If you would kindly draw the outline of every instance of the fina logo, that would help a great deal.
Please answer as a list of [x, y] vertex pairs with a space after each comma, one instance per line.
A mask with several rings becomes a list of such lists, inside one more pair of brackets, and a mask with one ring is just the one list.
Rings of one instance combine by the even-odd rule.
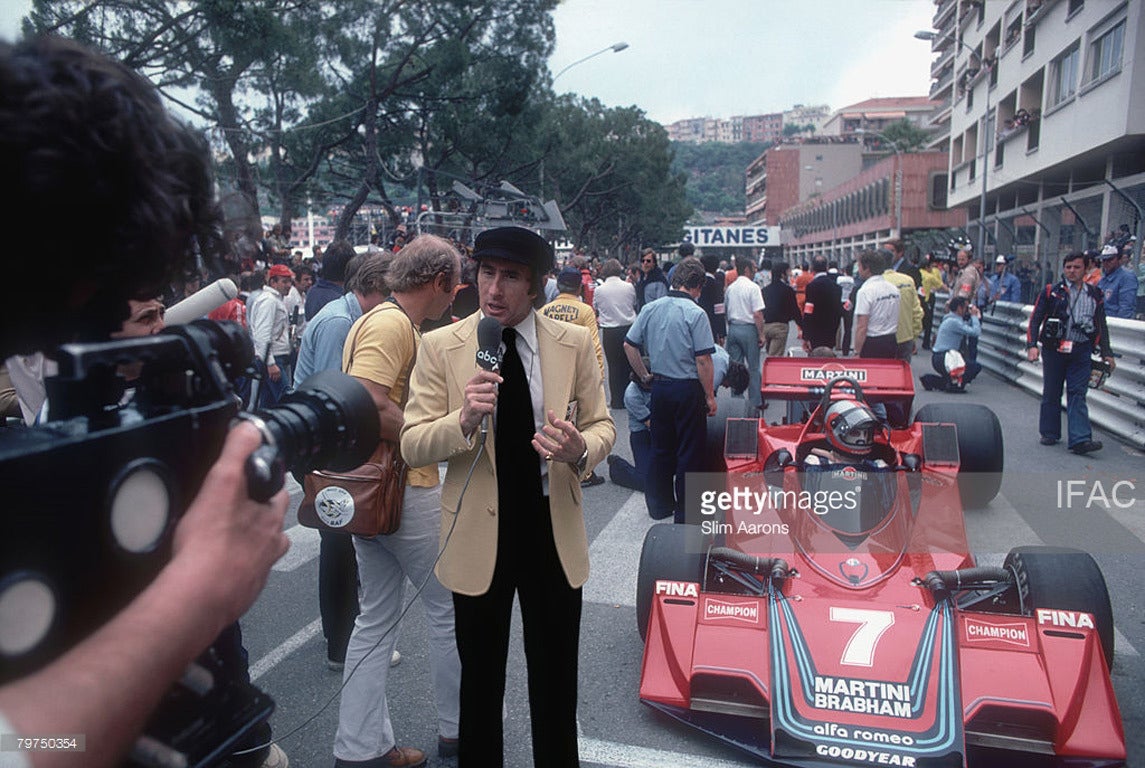
[[487, 363], [492, 368], [497, 368], [500, 363], [500, 356], [498, 353], [483, 349], [479, 349], [476, 354], [478, 360]]

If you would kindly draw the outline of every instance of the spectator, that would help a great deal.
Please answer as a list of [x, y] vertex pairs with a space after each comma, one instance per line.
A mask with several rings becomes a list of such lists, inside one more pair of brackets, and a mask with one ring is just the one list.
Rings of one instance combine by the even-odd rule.
[[249, 300], [248, 315], [258, 369], [263, 376], [262, 387], [259, 397], [259, 408], [276, 404], [289, 391], [292, 382], [289, 359], [292, 351], [289, 336], [289, 320], [284, 300], [293, 283], [293, 273], [287, 265], [275, 264], [268, 270], [267, 284]]
[[961, 297], [955, 297], [951, 300], [949, 311], [940, 325], [934, 346], [931, 362], [936, 374], [925, 374], [920, 377], [925, 389], [952, 392], [965, 392], [965, 386], [971, 382], [981, 370], [981, 364], [966, 362], [964, 372], [958, 381], [953, 380], [946, 366], [946, 354], [950, 351], [959, 351], [965, 338], [979, 336], [981, 331], [980, 310]]
[[[454, 611], [451, 596], [432, 573], [438, 555], [441, 493], [436, 463], [409, 469], [399, 529], [390, 535], [352, 538], [360, 573], [359, 614], [347, 647], [338, 730], [334, 742], [335, 768], [347, 768], [352, 765], [415, 766], [426, 763], [423, 750], [396, 745], [388, 710], [387, 677], [397, 637], [396, 626], [402, 609], [405, 579], [424, 586], [420, 594], [429, 627], [429, 650], [441, 757], [457, 754], [460, 665], [454, 631]], [[343, 351], [342, 367], [365, 386], [377, 404], [382, 439], [397, 441], [404, 422], [403, 406], [410, 388], [410, 372], [418, 347], [418, 328], [425, 319], [438, 317], [448, 310], [460, 275], [460, 257], [447, 241], [431, 235], [419, 235], [393, 257], [385, 276], [391, 295], [355, 322]]]
[[[705, 414], [715, 415], [712, 356], [714, 345], [706, 315], [695, 302], [703, 286], [705, 271], [698, 259], [691, 257], [682, 261], [676, 270], [672, 292], [662, 300], [651, 303], [642, 308], [625, 341], [625, 350], [630, 363], [642, 382], [652, 386], [651, 423], [652, 456], [650, 460], [646, 498], [649, 514], [657, 520], [674, 515], [676, 522], [684, 522], [686, 473], [701, 471], [706, 464], [704, 453], [706, 430]], [[651, 371], [641, 362], [641, 348], [651, 361]]]
[[698, 302], [708, 316], [711, 327], [713, 338], [717, 344], [723, 344], [726, 336], [725, 291], [725, 286], [722, 275], [718, 274], [719, 258], [713, 255], [704, 255], [700, 259], [705, 268], [706, 273], [705, 282]]
[[995, 260], [995, 274], [989, 278], [990, 290], [990, 303], [997, 301], [1014, 302], [1021, 302], [1021, 284], [1017, 277], [1010, 272], [1007, 267], [1008, 261], [1004, 255], [999, 255]]
[[755, 264], [749, 257], [737, 256], [734, 261], [738, 275], [735, 281], [726, 289], [725, 300], [728, 322], [728, 340], [727, 349], [732, 360], [743, 363], [748, 368], [750, 379], [748, 391], [748, 400], [755, 416], [762, 407], [760, 380], [761, 374], [760, 350], [765, 342], [763, 313], [764, 303], [761, 291], [752, 279], [755, 273]]
[[802, 323], [794, 291], [788, 283], [789, 265], [782, 261], [776, 261], [771, 268], [771, 278], [762, 293], [764, 302], [763, 318], [764, 322], [763, 329], [767, 356], [782, 356], [786, 354], [787, 341], [789, 333], [789, 323], [793, 321], [802, 328]]
[[855, 302], [855, 320], [854, 341], [860, 357], [887, 358], [896, 358], [898, 351], [897, 331], [900, 317], [900, 305], [902, 293], [899, 288], [886, 280], [883, 273], [887, 270], [886, 252], [864, 251], [859, 256], [859, 276], [865, 280], [857, 292]]
[[654, 250], [648, 247], [642, 253], [641, 262], [641, 267], [643, 274], [641, 281], [636, 287], [637, 300], [640, 308], [668, 294], [668, 280], [658, 265], [658, 258]]
[[884, 279], [900, 289], [899, 318], [896, 334], [898, 347], [897, 358], [909, 362], [917, 348], [917, 339], [922, 330], [923, 311], [918, 298], [918, 284], [908, 276], [889, 268], [883, 274]]
[[806, 284], [802, 318], [803, 338], [803, 346], [807, 353], [818, 347], [833, 349], [836, 345], [842, 313], [842, 291], [836, 278], [829, 274], [827, 258], [821, 254], [812, 258], [812, 279]]
[[1073, 252], [1063, 259], [1063, 279], [1056, 284], [1046, 286], [1036, 300], [1028, 327], [1027, 340], [1027, 356], [1031, 363], [1039, 359], [1038, 343], [1042, 344], [1043, 368], [1043, 389], [1039, 421], [1041, 445], [1054, 445], [1061, 437], [1061, 401], [1063, 386], [1066, 390], [1068, 449], [1075, 454], [1086, 454], [1102, 449], [1103, 443], [1092, 439], [1086, 400], [1091, 367], [1091, 355], [1096, 345], [1110, 370], [1115, 367], [1107, 331], [1102, 290], [1084, 283], [1085, 255]]
[[920, 271], [922, 281], [923, 331], [923, 349], [930, 350], [932, 346], [934, 311], [938, 291], [944, 288], [943, 277], [940, 263], [933, 253], [928, 253], [925, 264]]
[[1103, 294], [1106, 316], [1129, 319], [1133, 318], [1136, 310], [1138, 283], [1136, 275], [1120, 266], [1120, 257], [1116, 246], [1104, 246], [1101, 255], [1101, 267], [1104, 275], [1097, 285]]
[[342, 297], [345, 292], [346, 268], [348, 263], [355, 255], [354, 247], [344, 240], [339, 240], [331, 244], [327, 249], [323, 258], [323, 264], [317, 280], [307, 292], [305, 302], [305, 318], [311, 320], [325, 304]]
[[922, 286], [921, 270], [906, 255], [905, 248], [901, 239], [894, 238], [883, 242], [883, 246], [891, 255], [889, 268], [897, 273], [909, 276], [914, 281], [916, 290]]
[[609, 258], [602, 266], [601, 272], [604, 282], [595, 290], [594, 307], [598, 314], [602, 346], [608, 369], [608, 383], [611, 407], [617, 409], [625, 406], [625, 388], [631, 377], [631, 368], [624, 353], [623, 345], [624, 339], [636, 316], [636, 292], [634, 286], [622, 279], [623, 269], [618, 260]]

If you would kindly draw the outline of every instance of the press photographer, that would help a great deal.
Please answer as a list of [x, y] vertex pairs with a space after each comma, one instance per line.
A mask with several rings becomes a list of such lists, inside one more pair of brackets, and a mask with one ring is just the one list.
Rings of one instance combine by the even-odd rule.
[[[210, 711], [192, 722], [199, 742], [187, 765], [213, 765], [227, 755], [203, 756], [221, 741], [238, 738], [274, 706], [257, 695], [236, 702], [246, 681], [228, 681], [224, 652], [199, 655], [244, 613], [264, 585], [269, 568], [288, 549], [282, 526], [287, 500], [278, 483], [284, 465], [315, 465], [345, 448], [343, 429], [361, 400], [338, 384], [316, 389], [282, 411], [229, 428], [238, 409], [229, 380], [249, 361], [250, 346], [240, 330], [204, 321], [170, 333], [108, 342], [129, 317], [129, 301], [154, 298], [196, 256], [209, 265], [220, 254], [220, 227], [205, 141], [166, 113], [150, 83], [126, 67], [68, 41], [48, 38], [0, 45], [0, 171], [16, 193], [4, 210], [14, 284], [20, 287], [0, 307], [0, 358], [43, 351], [60, 362], [60, 377], [47, 380], [48, 402], [39, 427], [6, 430], [0, 438], [0, 469], [6, 495], [0, 564], [0, 766], [113, 766], [135, 745], [163, 750], [160, 740], [135, 741], [192, 660], [200, 662], [183, 681], [183, 699], [233, 696], [227, 704], [251, 705], [221, 725]], [[134, 401], [120, 408], [124, 387], [121, 363], [141, 363]], [[229, 765], [258, 765], [269, 756], [286, 766], [285, 754], [262, 746]], [[19, 744], [40, 739], [68, 749], [31, 751]], [[68, 226], [60, 227], [59, 210], [71, 200]]]

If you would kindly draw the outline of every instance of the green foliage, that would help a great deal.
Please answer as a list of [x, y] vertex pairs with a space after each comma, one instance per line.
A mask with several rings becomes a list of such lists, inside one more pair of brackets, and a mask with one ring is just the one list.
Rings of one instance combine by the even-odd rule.
[[915, 152], [924, 149], [930, 138], [930, 134], [909, 121], [904, 119], [888, 126], [881, 132], [885, 137], [896, 144], [902, 152]]
[[686, 176], [687, 201], [698, 210], [713, 212], [725, 215], [742, 215], [745, 209], [745, 171], [749, 164], [767, 149], [768, 144], [742, 142], [733, 144], [715, 143], [703, 143], [699, 144], [675, 142], [671, 145], [675, 153], [673, 170]]

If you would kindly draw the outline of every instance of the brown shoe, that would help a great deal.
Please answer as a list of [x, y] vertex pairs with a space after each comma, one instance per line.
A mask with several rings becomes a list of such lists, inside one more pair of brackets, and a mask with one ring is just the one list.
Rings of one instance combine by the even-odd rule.
[[422, 768], [426, 765], [427, 757], [424, 752], [416, 748], [396, 746], [380, 758], [383, 764], [395, 768]]

